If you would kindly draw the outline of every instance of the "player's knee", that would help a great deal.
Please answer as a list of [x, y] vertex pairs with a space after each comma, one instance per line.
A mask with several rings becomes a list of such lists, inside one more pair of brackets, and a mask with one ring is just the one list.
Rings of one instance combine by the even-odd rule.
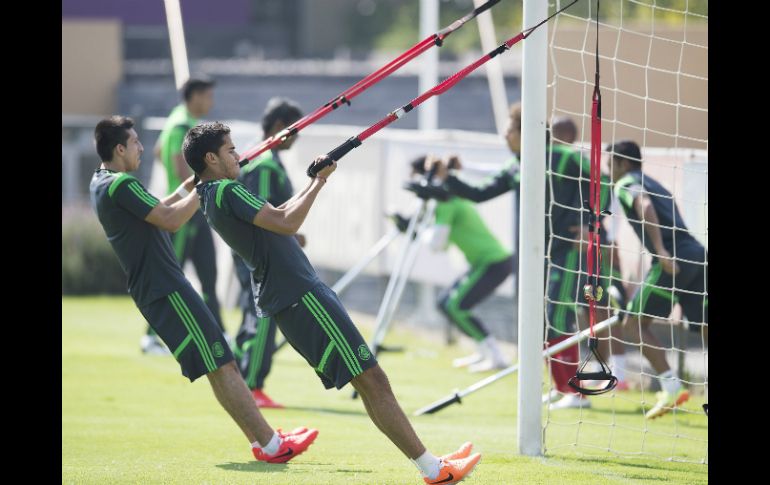
[[451, 298], [446, 301], [445, 308], [446, 313], [454, 318], [458, 318], [462, 317], [465, 312], [460, 308], [460, 303], [459, 299], [455, 298]]
[[240, 377], [240, 372], [237, 367], [235, 360], [233, 360], [206, 374], [206, 375], [210, 380], [220, 378], [229, 374], [237, 373]]
[[382, 369], [379, 365], [375, 365], [357, 376], [351, 380], [351, 383], [358, 392], [365, 396], [371, 396], [379, 392], [390, 389], [388, 378]]

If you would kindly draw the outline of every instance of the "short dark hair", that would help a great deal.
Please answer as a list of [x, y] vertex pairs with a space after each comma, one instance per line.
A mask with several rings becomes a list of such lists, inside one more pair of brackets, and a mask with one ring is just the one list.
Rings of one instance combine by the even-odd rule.
[[267, 133], [277, 121], [281, 120], [284, 124], [288, 125], [293, 123], [302, 117], [302, 112], [297, 103], [287, 98], [277, 97], [273, 97], [268, 102], [262, 116], [261, 124], [264, 133]]
[[189, 130], [185, 136], [182, 149], [184, 157], [187, 163], [196, 174], [200, 175], [206, 169], [205, 157], [208, 152], [217, 153], [224, 143], [224, 137], [230, 133], [230, 128], [219, 122], [210, 122], [198, 125]]
[[107, 162], [112, 160], [114, 148], [120, 144], [126, 146], [129, 136], [128, 130], [134, 127], [134, 120], [128, 117], [115, 115], [108, 118], [102, 119], [95, 127], [94, 134], [97, 152], [102, 161]]
[[608, 145], [606, 151], [611, 153], [612, 156], [627, 160], [636, 168], [641, 168], [641, 164], [642, 158], [640, 148], [636, 142], [627, 139], [615, 142], [614, 144]]
[[198, 77], [191, 78], [186, 81], [181, 88], [180, 91], [185, 102], [189, 101], [194, 93], [214, 87], [216, 83], [214, 80], [206, 76], [196, 76]]
[[555, 138], [560, 141], [565, 141], [569, 143], [574, 142], [577, 137], [577, 126], [571, 117], [567, 116], [561, 116], [553, 119], [552, 133]]
[[410, 162], [413, 172], [415, 172], [422, 175], [426, 173], [425, 166], [426, 155], [422, 155], [414, 159]]

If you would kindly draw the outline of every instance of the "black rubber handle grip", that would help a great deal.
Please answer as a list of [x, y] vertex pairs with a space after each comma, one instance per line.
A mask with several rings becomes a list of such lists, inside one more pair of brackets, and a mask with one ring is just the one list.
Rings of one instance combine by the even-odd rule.
[[356, 137], [351, 137], [340, 145], [327, 153], [327, 159], [320, 163], [311, 163], [306, 172], [309, 177], [315, 178], [319, 171], [337, 161], [340, 159], [353, 149], [361, 145], [361, 141]]

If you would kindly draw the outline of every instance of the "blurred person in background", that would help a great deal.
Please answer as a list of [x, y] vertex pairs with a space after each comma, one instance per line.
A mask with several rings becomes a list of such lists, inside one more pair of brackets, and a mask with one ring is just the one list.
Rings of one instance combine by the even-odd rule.
[[[583, 297], [583, 287], [587, 279], [580, 257], [587, 248], [587, 223], [583, 221], [583, 199], [589, 198], [590, 166], [578, 150], [563, 143], [550, 143], [550, 126], [546, 133], [546, 162], [547, 166], [545, 230], [547, 284], [545, 281], [547, 299], [546, 318], [546, 347], [553, 346], [578, 332], [577, 323]], [[518, 192], [520, 181], [521, 119], [522, 110], [521, 103], [517, 102], [510, 107], [506, 141], [514, 157], [496, 174], [480, 185], [469, 184], [460, 178], [461, 162], [456, 156], [449, 159], [449, 170], [444, 186], [452, 194], [478, 202], [486, 201], [512, 190]], [[543, 396], [543, 402], [549, 404], [552, 410], [571, 408], [590, 407], [590, 401], [572, 389], [567, 382], [577, 373], [579, 362], [579, 348], [576, 344], [552, 356], [549, 362], [555, 389]], [[566, 141], [576, 134], [576, 128], [571, 121], [560, 121], [559, 133]], [[602, 182], [602, 202], [609, 202], [609, 178]], [[604, 296], [600, 305], [609, 316], [608, 297]], [[606, 340], [602, 340], [604, 355], [608, 354]], [[609, 282], [602, 279], [602, 286], [609, 287]]]
[[[606, 230], [603, 234], [602, 241], [603, 260], [602, 272], [610, 274], [610, 285], [607, 289], [609, 302], [613, 308], [621, 309], [625, 307], [627, 296], [622, 280], [620, 261], [616, 240], [618, 229], [617, 218], [604, 218]], [[603, 335], [611, 335], [609, 330], [600, 334], [598, 352], [603, 356], [610, 355], [609, 364], [615, 376], [618, 380], [615, 389], [621, 391], [629, 389], [625, 374], [626, 361], [624, 345], [616, 339], [604, 338]], [[554, 117], [551, 130], [554, 144], [574, 146], [578, 133], [578, 127], [572, 118], [567, 115]], [[583, 306], [579, 326], [582, 330], [588, 321], [587, 307]], [[617, 200], [611, 194], [610, 207], [610, 213], [616, 212]], [[593, 384], [603, 387], [606, 382], [594, 382]], [[609, 183], [609, 177], [604, 177], [603, 183]], [[580, 149], [576, 145], [574, 149]], [[584, 193], [583, 198], [588, 196]]]
[[[265, 380], [270, 371], [275, 350], [276, 323], [272, 317], [257, 317], [249, 269], [241, 257], [234, 250], [232, 253], [237, 276], [241, 286], [239, 305], [242, 310], [242, 322], [236, 338], [236, 347], [234, 351], [242, 374], [253, 395], [258, 406], [265, 408], [284, 408], [281, 404], [274, 401], [263, 391]], [[294, 134], [271, 150], [263, 153], [242, 168], [237, 179], [254, 193], [277, 207], [288, 201], [294, 193], [292, 183], [278, 153], [290, 148], [299, 136]], [[263, 139], [267, 139], [278, 133], [301, 118], [302, 112], [296, 103], [287, 99], [275, 97], [269, 100], [262, 116]], [[297, 233], [296, 238], [301, 247], [305, 247], [305, 237]]]
[[[449, 287], [440, 294], [437, 302], [439, 310], [465, 334], [476, 342], [477, 351], [469, 356], [456, 359], [452, 364], [456, 367], [468, 367], [469, 372], [481, 372], [505, 368], [510, 365], [510, 360], [504, 354], [495, 338], [478, 318], [472, 314], [473, 308], [493, 293], [513, 272], [513, 256], [510, 250], [503, 247], [484, 222], [473, 203], [464, 198], [450, 197], [445, 200], [437, 200], [435, 212], [435, 223], [428, 231], [429, 245], [433, 251], [444, 251], [452, 243], [464, 254], [470, 268]], [[426, 174], [426, 167], [438, 166], [434, 179], [442, 184], [447, 175], [447, 167], [432, 156], [421, 156], [410, 162], [413, 176]]]
[[689, 400], [689, 391], [683, 387], [668, 364], [664, 348], [649, 328], [654, 317], [668, 319], [677, 300], [681, 305], [683, 314], [688, 318], [690, 330], [703, 333], [706, 344], [708, 340], [708, 255], [706, 249], [693, 237], [684, 223], [678, 207], [671, 193], [656, 180], [642, 172], [642, 156], [638, 144], [631, 140], [620, 140], [607, 147], [609, 154], [615, 193], [626, 216], [639, 240], [652, 256], [652, 266], [627, 306], [623, 321], [623, 329], [628, 339], [635, 344], [641, 344], [641, 352], [657, 373], [662, 390], [656, 394], [657, 402], [644, 416], [648, 419], [654, 419], [669, 412]]
[[[181, 88], [182, 102], [171, 111], [159, 136], [155, 149], [156, 156], [162, 163], [166, 174], [168, 186], [166, 193], [170, 194], [181, 182], [192, 174], [184, 159], [182, 152], [182, 142], [187, 131], [197, 124], [200, 118], [207, 115], [213, 105], [214, 81], [202, 76], [189, 78]], [[171, 236], [175, 255], [183, 269], [187, 260], [191, 260], [201, 284], [203, 298], [224, 333], [224, 329], [219, 302], [216, 293], [216, 283], [217, 277], [216, 254], [212, 234], [202, 213], [198, 211], [187, 224]], [[142, 352], [150, 354], [167, 354], [168, 350], [162, 344], [150, 326], [141, 340]]]

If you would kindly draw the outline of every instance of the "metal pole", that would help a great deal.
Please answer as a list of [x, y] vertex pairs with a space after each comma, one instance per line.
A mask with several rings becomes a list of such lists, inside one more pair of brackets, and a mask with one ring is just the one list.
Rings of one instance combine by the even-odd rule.
[[[461, 403], [461, 398], [493, 383], [502, 378], [519, 370], [519, 364], [515, 364], [466, 388], [461, 391], [456, 390], [448, 396], [415, 411], [414, 415], [432, 414], [454, 403]], [[590, 334], [590, 329], [585, 329], [579, 333], [544, 350], [541, 354], [542, 358], [552, 356], [586, 339]], [[616, 324], [619, 320], [619, 316], [617, 315], [595, 325], [595, 331], [600, 332], [606, 328]]]
[[164, 0], [171, 50], [173, 68], [176, 88], [180, 89], [190, 76], [181, 11], [179, 0]]
[[[508, 101], [505, 88], [504, 79], [500, 58], [496, 58], [486, 64], [486, 72], [496, 127], [498, 134], [503, 136], [506, 130], [508, 117]], [[482, 49], [485, 52], [491, 52], [497, 45], [495, 31], [492, 16], [491, 9], [480, 14], [477, 18]], [[487, 0], [474, 0], [474, 4], [477, 8]]]
[[[419, 93], [425, 92], [438, 83], [439, 65], [439, 49], [431, 49], [423, 54], [420, 59]], [[420, 38], [426, 37], [439, 29], [439, 0], [420, 0]], [[418, 129], [423, 130], [434, 130], [438, 128], [438, 100], [434, 98], [423, 103], [418, 113]]]
[[[518, 414], [517, 419], [519, 454], [531, 456], [542, 456], [541, 396], [543, 375], [544, 269], [545, 189], [546, 185], [545, 170], [546, 79], [547, 75], [547, 24], [531, 34], [523, 46], [522, 87], [522, 120], [521, 216], [519, 299], [518, 316], [519, 334], [519, 365], [521, 374], [518, 384]], [[547, 2], [540, 0], [524, 0], [523, 13], [523, 26], [534, 25], [547, 16]]]

